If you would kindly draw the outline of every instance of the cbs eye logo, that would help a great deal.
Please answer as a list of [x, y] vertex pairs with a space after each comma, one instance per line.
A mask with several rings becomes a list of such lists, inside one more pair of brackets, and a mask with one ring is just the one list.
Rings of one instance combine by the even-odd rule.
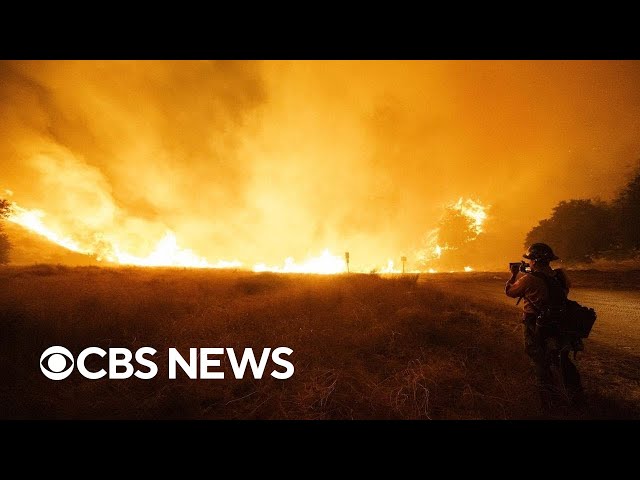
[[46, 349], [42, 354], [40, 358], [40, 367], [43, 374], [48, 378], [52, 380], [62, 380], [68, 377], [72, 372], [74, 365], [74, 360], [73, 356], [69, 350], [61, 346], [53, 346]]

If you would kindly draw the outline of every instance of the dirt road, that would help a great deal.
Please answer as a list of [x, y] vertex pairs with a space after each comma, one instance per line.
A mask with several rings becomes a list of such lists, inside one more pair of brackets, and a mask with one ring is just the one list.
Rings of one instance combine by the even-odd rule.
[[[617, 290], [575, 288], [570, 291], [569, 298], [577, 301], [596, 310], [598, 317], [589, 339], [601, 342], [611, 347], [640, 355], [640, 291], [636, 290], [621, 291]], [[489, 300], [508, 305], [515, 305], [516, 300], [508, 297], [504, 293], [505, 278], [483, 279], [441, 278], [437, 276], [421, 275], [419, 283], [429, 283], [475, 300]]]

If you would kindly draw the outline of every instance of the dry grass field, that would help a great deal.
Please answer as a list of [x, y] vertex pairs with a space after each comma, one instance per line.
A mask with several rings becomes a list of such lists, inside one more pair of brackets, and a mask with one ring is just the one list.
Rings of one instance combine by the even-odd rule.
[[[0, 268], [0, 417], [4, 419], [449, 419], [640, 418], [640, 402], [637, 397], [640, 366], [638, 354], [589, 339], [583, 361], [579, 361], [590, 404], [581, 412], [565, 408], [544, 415], [538, 405], [532, 369], [523, 351], [519, 310], [486, 296], [466, 295], [476, 284], [501, 291], [506, 274], [481, 274], [465, 276], [434, 275], [418, 282], [415, 276], [384, 278], [374, 275], [297, 275], [201, 270], [40, 266]], [[190, 380], [183, 374], [170, 381], [167, 374], [167, 349], [176, 346], [186, 358], [189, 347], [273, 347], [290, 346], [296, 373], [288, 380], [277, 380], [267, 375], [258, 381], [248, 374], [243, 380], [234, 380], [228, 361], [224, 360], [225, 380]], [[39, 367], [40, 354], [50, 345], [64, 345], [76, 356], [84, 347], [155, 347], [159, 372], [154, 379], [87, 380], [75, 372], [67, 379], [55, 382], [43, 377]], [[602, 285], [595, 274], [582, 273], [582, 281]], [[625, 283], [613, 278], [611, 284]]]

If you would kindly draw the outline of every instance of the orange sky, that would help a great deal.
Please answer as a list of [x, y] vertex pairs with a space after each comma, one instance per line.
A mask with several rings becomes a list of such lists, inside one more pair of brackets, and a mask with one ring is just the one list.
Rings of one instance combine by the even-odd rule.
[[335, 253], [350, 250], [353, 265], [376, 263], [405, 254], [412, 263], [426, 233], [436, 226], [446, 204], [465, 196], [491, 205], [485, 231], [473, 250], [458, 259], [479, 268], [497, 268], [520, 256], [525, 234], [562, 199], [594, 197], [609, 199], [621, 188], [640, 158], [640, 62], [578, 61], [391, 61], [175, 62], [49, 61], [45, 62], [0, 62], [0, 191], [11, 188], [14, 200], [27, 208], [43, 208], [55, 227], [78, 236], [116, 237], [132, 251], [143, 254], [170, 228], [181, 244], [213, 261], [222, 258], [253, 262], [280, 263], [287, 256], [302, 258], [328, 247]]

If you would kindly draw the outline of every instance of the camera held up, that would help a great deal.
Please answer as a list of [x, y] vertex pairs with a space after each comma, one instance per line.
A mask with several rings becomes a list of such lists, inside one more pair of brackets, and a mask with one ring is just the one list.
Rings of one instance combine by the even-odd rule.
[[510, 262], [509, 264], [509, 268], [510, 270], [515, 267], [518, 267], [520, 272], [524, 273], [528, 273], [531, 271], [530, 264], [524, 261], [519, 261], [521, 262]]

